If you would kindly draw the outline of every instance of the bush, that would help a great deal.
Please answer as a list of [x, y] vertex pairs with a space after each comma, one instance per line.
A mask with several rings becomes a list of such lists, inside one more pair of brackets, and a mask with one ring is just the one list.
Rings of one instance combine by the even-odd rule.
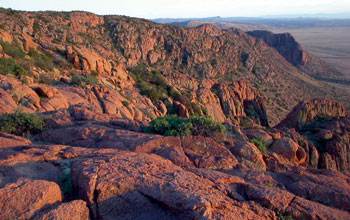
[[9, 42], [5, 42], [1, 40], [0, 39], [0, 44], [3, 48], [3, 51], [10, 56], [16, 59], [24, 59], [26, 54], [23, 50], [22, 48], [17, 45], [8, 43]]
[[134, 67], [130, 68], [129, 67], [130, 74], [136, 82], [136, 86], [140, 89], [140, 93], [145, 96], [149, 98], [154, 102], [158, 100], [165, 99], [169, 97], [168, 92], [168, 86], [165, 79], [160, 72], [155, 70], [149, 71], [148, 70], [146, 65], [144, 64], [140, 64]]
[[225, 127], [221, 124], [212, 120], [210, 116], [192, 116], [188, 119], [181, 118], [175, 115], [168, 115], [166, 116], [157, 118], [152, 121], [146, 131], [150, 133], [154, 133], [163, 135], [168, 136], [178, 136], [195, 135], [210, 136], [214, 132], [221, 132], [221, 133], [225, 132]]
[[0, 73], [6, 75], [6, 74], [10, 74], [16, 76], [17, 78], [21, 78], [21, 76], [25, 75], [32, 76], [32, 73], [26, 70], [20, 65], [12, 58], [0, 58]]
[[147, 129], [147, 132], [152, 133], [168, 136], [182, 136], [191, 135], [192, 125], [189, 120], [184, 119], [180, 117], [173, 115], [168, 115], [166, 116], [157, 118], [152, 121], [151, 121], [150, 125]]
[[44, 70], [52, 70], [54, 67], [54, 63], [52, 58], [44, 54], [38, 53], [35, 49], [31, 48], [28, 54], [32, 59], [34, 64], [34, 65]]
[[22, 110], [17, 110], [13, 113], [9, 114], [5, 114], [1, 116], [0, 117], [0, 131], [8, 133], [23, 136], [27, 136], [31, 134], [41, 133], [40, 132], [44, 130], [45, 123], [43, 118], [35, 114], [26, 113], [21, 111]]
[[261, 152], [261, 153], [266, 154], [267, 152], [267, 145], [264, 141], [263, 138], [259, 137], [253, 137], [255, 138], [250, 138], [248, 141], [254, 144]]
[[225, 128], [222, 124], [215, 121], [209, 116], [202, 116], [194, 115], [196, 116], [191, 116], [190, 119], [189, 119], [192, 124], [192, 134], [195, 135], [209, 136], [214, 132], [224, 133], [226, 129]]
[[123, 102], [122, 100], [122, 104], [126, 107], [128, 107], [130, 105], [129, 102], [124, 100]]
[[95, 85], [99, 84], [98, 80], [97, 80], [96, 76], [88, 75], [82, 75], [75, 73], [74, 73], [72, 77], [71, 85], [76, 85], [80, 87], [84, 88], [88, 85]]

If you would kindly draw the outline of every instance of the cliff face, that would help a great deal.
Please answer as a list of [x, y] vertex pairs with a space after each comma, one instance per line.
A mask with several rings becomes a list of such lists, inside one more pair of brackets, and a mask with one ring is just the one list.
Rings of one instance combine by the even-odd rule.
[[260, 30], [255, 30], [257, 31], [250, 31], [246, 33], [261, 40], [262, 40], [267, 44], [272, 47], [276, 49], [285, 59], [295, 66], [301, 66], [305, 65], [308, 61], [308, 57], [307, 53], [303, 50], [302, 46], [298, 43], [290, 33], [276, 34], [272, 33], [272, 32]]

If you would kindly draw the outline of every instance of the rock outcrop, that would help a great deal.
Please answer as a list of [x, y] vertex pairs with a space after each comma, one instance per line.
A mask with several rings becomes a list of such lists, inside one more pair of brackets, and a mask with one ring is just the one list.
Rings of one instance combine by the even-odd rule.
[[332, 117], [342, 117], [346, 115], [346, 112], [343, 104], [333, 100], [321, 100], [315, 99], [308, 101], [303, 101], [293, 108], [293, 110], [289, 113], [285, 119], [280, 122], [277, 126], [279, 128], [285, 127], [290, 128], [300, 129], [304, 126], [309, 123], [313, 120], [317, 118]]
[[[0, 207], [1, 213], [4, 218], [31, 218], [46, 219], [68, 217], [79, 219], [89, 219], [86, 203], [90, 209], [90, 219], [108, 219], [118, 215], [120, 219], [134, 219], [163, 218], [170, 219], [187, 218], [226, 219], [278, 219], [282, 216], [306, 219], [313, 219], [317, 217], [323, 219], [346, 219], [350, 217], [348, 207], [350, 196], [349, 176], [336, 171], [311, 169], [291, 167], [287, 171], [275, 172], [258, 171], [240, 167], [228, 170], [190, 167], [182, 168], [171, 161], [153, 154], [122, 151], [114, 149], [92, 149], [58, 145], [32, 145], [0, 148], [0, 164], [3, 177], [8, 183], [0, 188], [0, 192], [6, 193], [1, 198], [6, 198]], [[58, 173], [70, 173], [67, 178], [71, 178], [76, 193], [70, 194], [63, 193], [63, 198], [59, 186], [66, 190], [65, 185], [67, 181], [47, 176], [45, 180], [40, 180], [42, 169], [32, 169], [43, 163], [55, 165]], [[12, 207], [10, 216], [8, 208], [16, 199], [16, 213]], [[35, 194], [50, 195], [47, 201], [42, 197]], [[62, 199], [67, 199], [73, 197], [73, 201], [61, 203]], [[18, 201], [29, 201], [21, 208]], [[17, 170], [17, 179], [12, 179], [15, 170]], [[26, 168], [27, 172], [20, 172], [20, 167]], [[8, 172], [2, 172], [5, 165]], [[168, 139], [167, 143], [176, 143]], [[28, 173], [29, 164], [32, 168]], [[218, 154], [212, 151], [212, 155]], [[39, 178], [35, 180], [30, 178]]]
[[308, 56], [307, 54], [302, 47], [294, 38], [290, 33], [276, 34], [273, 33], [268, 31], [262, 30], [257, 30], [253, 31], [248, 31], [247, 33], [252, 36], [262, 40], [267, 44], [272, 47], [276, 49], [284, 58], [292, 64], [296, 66], [305, 65], [308, 61]]

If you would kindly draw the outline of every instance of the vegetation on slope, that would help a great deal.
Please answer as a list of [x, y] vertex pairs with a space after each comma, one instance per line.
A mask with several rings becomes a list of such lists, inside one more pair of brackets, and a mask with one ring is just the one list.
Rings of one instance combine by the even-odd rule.
[[43, 130], [45, 126], [45, 122], [43, 118], [35, 114], [26, 113], [20, 110], [16, 110], [14, 113], [8, 114], [3, 114], [0, 118], [0, 131], [12, 134], [23, 136], [27, 136], [39, 133]]
[[146, 130], [147, 132], [152, 133], [168, 136], [181, 136], [194, 135], [211, 136], [215, 132], [225, 133], [225, 127], [220, 123], [213, 121], [210, 116], [197, 116], [199, 115], [191, 116], [188, 120], [174, 115], [168, 115], [166, 116], [157, 118], [150, 122], [150, 126]]

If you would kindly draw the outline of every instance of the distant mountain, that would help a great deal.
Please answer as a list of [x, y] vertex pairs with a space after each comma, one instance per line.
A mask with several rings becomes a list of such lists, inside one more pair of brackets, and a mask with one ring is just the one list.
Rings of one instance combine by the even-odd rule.
[[267, 25], [261, 24], [240, 23], [226, 22], [214, 22], [204, 21], [190, 20], [192, 21], [178, 22], [174, 22], [169, 24], [176, 25], [187, 27], [197, 27], [204, 24], [210, 24], [220, 28], [221, 29], [237, 28], [243, 31], [262, 30], [270, 29], [271, 27]]
[[285, 15], [287, 14], [281, 15], [273, 15], [261, 16], [261, 18], [307, 18], [326, 19], [350, 19], [350, 12], [345, 12], [347, 13], [326, 13], [308, 14], [295, 14]]
[[240, 23], [260, 25], [268, 25], [281, 28], [289, 28], [312, 27], [335, 27], [350, 26], [350, 18], [325, 18], [327, 17], [321, 18], [316, 18], [311, 16], [309, 17], [249, 17], [225, 17], [227, 18], [220, 17], [198, 18], [165, 18], [153, 19], [154, 22], [166, 24], [175, 23], [182, 23], [192, 21], [208, 22], [223, 23]]

